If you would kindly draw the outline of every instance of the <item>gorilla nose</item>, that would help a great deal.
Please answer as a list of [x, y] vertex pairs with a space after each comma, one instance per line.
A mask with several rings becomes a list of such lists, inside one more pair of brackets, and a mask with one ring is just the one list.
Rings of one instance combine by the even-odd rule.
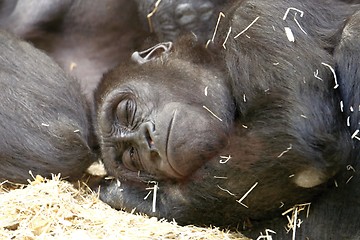
[[139, 145], [148, 149], [149, 150], [155, 149], [155, 146], [153, 134], [155, 129], [155, 125], [151, 122], [146, 122], [141, 124], [138, 131], [136, 135], [136, 141]]
[[139, 148], [139, 150], [144, 151], [148, 151], [152, 150], [156, 151], [156, 145], [154, 140], [154, 136], [155, 126], [152, 122], [143, 122], [145, 123], [141, 123], [137, 129], [130, 132], [122, 132], [114, 137], [114, 141], [115, 141], [129, 145]]

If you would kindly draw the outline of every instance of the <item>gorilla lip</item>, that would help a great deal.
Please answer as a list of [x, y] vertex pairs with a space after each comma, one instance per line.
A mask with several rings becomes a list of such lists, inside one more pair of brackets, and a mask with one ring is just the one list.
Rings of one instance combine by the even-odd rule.
[[169, 124], [167, 131], [167, 135], [165, 151], [165, 155], [167, 164], [169, 167], [171, 171], [172, 171], [176, 178], [183, 178], [184, 176], [177, 171], [175, 169], [171, 164], [170, 161], [169, 154], [168, 156], [169, 151], [169, 147], [170, 137], [173, 125], [174, 124], [177, 111], [177, 109], [175, 109], [172, 117]]

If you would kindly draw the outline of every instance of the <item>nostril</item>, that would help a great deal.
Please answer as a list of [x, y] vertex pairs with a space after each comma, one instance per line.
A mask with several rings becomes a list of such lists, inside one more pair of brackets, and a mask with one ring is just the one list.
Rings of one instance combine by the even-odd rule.
[[155, 144], [154, 140], [152, 136], [152, 132], [153, 133], [155, 128], [155, 124], [152, 122], [147, 122], [143, 124], [142, 131], [143, 137], [146, 139], [144, 139], [149, 149], [153, 149], [155, 148]]
[[148, 129], [147, 130], [146, 132], [145, 130], [145, 136], [146, 142], [147, 142], [150, 149], [154, 148], [154, 142], [152, 138]]

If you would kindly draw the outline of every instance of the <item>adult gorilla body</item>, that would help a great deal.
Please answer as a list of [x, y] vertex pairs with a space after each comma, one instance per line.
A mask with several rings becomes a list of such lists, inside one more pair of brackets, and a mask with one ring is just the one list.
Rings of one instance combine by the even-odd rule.
[[57, 62], [65, 71], [79, 80], [83, 91], [92, 104], [93, 92], [103, 73], [114, 67], [123, 61], [128, 59], [132, 51], [139, 46], [144, 32], [138, 19], [136, 4], [132, 1], [104, 0], [106, 1], [62, 0], [47, 1], [27, 0], [5, 0], [0, 3], [0, 27], [13, 33], [23, 39], [32, 43], [38, 48], [43, 50]]
[[[348, 32], [344, 32], [344, 39], [340, 40], [345, 21], [358, 7], [349, 7], [335, 1], [235, 1], [220, 23], [211, 52], [196, 46], [181, 46], [167, 58], [161, 58], [140, 66], [132, 65], [122, 66], [107, 74], [96, 90], [97, 114], [97, 131], [105, 164], [109, 173], [119, 180], [105, 183], [100, 197], [114, 207], [137, 211], [186, 223], [226, 225], [238, 225], [251, 219], [254, 225], [275, 229], [279, 238], [284, 234], [282, 212], [297, 204], [313, 201], [310, 215], [296, 232], [298, 236], [316, 239], [343, 239], [359, 237], [360, 211], [358, 184], [359, 180], [356, 174], [358, 155], [352, 139], [359, 118], [354, 113], [353, 120], [356, 125], [349, 129], [345, 123], [346, 118], [340, 108], [341, 102], [344, 109], [359, 105], [359, 101], [351, 95], [357, 91], [357, 75], [351, 75], [348, 71], [357, 73], [357, 63], [346, 64], [345, 59], [359, 58], [345, 48], [358, 49], [353, 40], [349, 43], [344, 40]], [[155, 210], [152, 198], [144, 200], [149, 190], [149, 180], [157, 180], [158, 186]], [[337, 70], [341, 78], [337, 80], [331, 67], [338, 63]], [[353, 31], [355, 26], [349, 23], [345, 29]], [[292, 34], [285, 35], [285, 28], [290, 28]], [[335, 50], [336, 63], [332, 55], [337, 44], [339, 48]], [[358, 21], [355, 14], [352, 21]]]
[[[28, 171], [45, 176], [59, 172], [65, 177], [79, 178], [95, 157], [88, 147], [96, 148], [88, 112], [92, 107], [93, 91], [104, 72], [124, 61], [128, 60], [135, 48], [139, 46], [149, 34], [140, 23], [140, 19], [145, 17], [154, 7], [155, 1], [140, 2], [120, 0], [89, 1], [81, 0], [72, 1], [66, 0], [2, 0], [0, 4], [0, 27], [34, 44], [34, 46], [45, 51], [69, 74], [77, 78], [81, 85], [60, 70], [53, 61], [40, 52], [22, 43], [15, 44], [18, 40], [3, 33], [0, 37], [4, 40], [2, 48], [2, 76], [0, 80], [4, 90], [0, 97], [4, 100], [1, 107], [3, 127], [0, 131], [4, 139], [0, 143], [1, 167], [0, 178], [18, 182], [25, 182], [29, 175]], [[177, 30], [188, 31], [200, 29], [199, 25], [216, 19], [211, 17], [221, 2], [204, 0], [193, 2], [186, 0], [176, 1], [163, 1], [152, 21], [156, 34], [164, 40], [178, 35]], [[176, 17], [168, 15], [164, 8], [177, 9]], [[171, 35], [162, 33], [163, 29], [174, 30]], [[161, 19], [174, 17], [173, 21], [164, 23]], [[86, 94], [90, 107], [84, 101], [82, 93]], [[206, 34], [210, 32], [197, 31], [197, 35]], [[202, 12], [200, 21], [196, 16], [199, 11]], [[9, 102], [22, 106], [14, 108]], [[34, 56], [34, 60], [28, 59], [28, 55]], [[9, 44], [14, 41], [13, 49]], [[22, 107], [23, 101], [28, 103]], [[27, 46], [23, 51], [21, 46]], [[46, 60], [47, 64], [41, 65]]]
[[[9, 31], [26, 40], [31, 42], [37, 47], [47, 52], [65, 71], [79, 80], [83, 91], [86, 95], [90, 103], [92, 103], [94, 89], [105, 72], [130, 58], [132, 52], [140, 47], [150, 35], [150, 31], [147, 27], [148, 23], [146, 17], [155, 7], [155, 1], [138, 1], [116, 0], [91, 1], [83, 0], [55, 0], [51, 1], [43, 0], [2, 0], [0, 4], [0, 27]], [[182, 32], [194, 31], [201, 38], [207, 37], [210, 31], [206, 27], [210, 26], [209, 22], [215, 21], [214, 11], [226, 1], [212, 0], [199, 0], [195, 1], [183, 0], [179, 1], [163, 0], [156, 9], [156, 13], [151, 19], [151, 23], [158, 38], [162, 41], [174, 40]], [[206, 26], [203, 30], [202, 26]]]
[[91, 139], [93, 139], [93, 128], [90, 119], [89, 109], [84, 96], [80, 92], [80, 86], [76, 81], [65, 74], [63, 70], [46, 55], [29, 44], [22, 41], [7, 33], [0, 31], [0, 47], [1, 51], [0, 62], [0, 84], [1, 88], [0, 101], [0, 131], [1, 135], [0, 144], [0, 162], [1, 166], [0, 177], [1, 181], [9, 180], [15, 182], [25, 182], [30, 178], [29, 169], [34, 175], [39, 174], [45, 177], [50, 177], [52, 173], [60, 173], [63, 178], [78, 179], [92, 162], [97, 159], [95, 155], [91, 150]]

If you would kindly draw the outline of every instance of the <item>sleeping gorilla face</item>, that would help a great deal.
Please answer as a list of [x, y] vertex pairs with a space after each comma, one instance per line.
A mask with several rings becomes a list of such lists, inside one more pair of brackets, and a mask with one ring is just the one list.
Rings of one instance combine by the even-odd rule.
[[[349, 112], [353, 97], [345, 94], [358, 90], [358, 52], [342, 54], [349, 44], [344, 40], [342, 48], [335, 48], [342, 40], [341, 32], [348, 18], [360, 7], [329, 0], [316, 1], [278, 0], [274, 1], [240, 0], [234, 2], [221, 20], [214, 39], [206, 49], [185, 38], [175, 44], [175, 49], [172, 53], [141, 65], [130, 64], [118, 67], [106, 75], [96, 91], [97, 113], [97, 132], [106, 169], [118, 180], [104, 182], [100, 194], [100, 198], [117, 209], [134, 210], [162, 218], [173, 219], [182, 224], [205, 224], [223, 226], [253, 226], [251, 237], [256, 237], [261, 229], [268, 228], [276, 231], [278, 239], [287, 238], [284, 229], [287, 219], [282, 213], [298, 204], [312, 203], [308, 219], [295, 213], [296, 219], [301, 219], [302, 223], [297, 222], [290, 227], [301, 239], [348, 239], [359, 234], [360, 210], [358, 184], [358, 148], [353, 146], [354, 133], [346, 126], [344, 114]], [[143, 198], [149, 194], [149, 189], [153, 189], [153, 199]], [[353, 176], [349, 178], [348, 166], [353, 166]], [[357, 129], [357, 111], [353, 111], [356, 125], [351, 130]], [[335, 66], [342, 77], [338, 79], [334, 72]], [[349, 24], [349, 29], [353, 31], [356, 25]], [[355, 98], [354, 106], [360, 105]], [[344, 30], [345, 37], [350, 33]]]
[[[169, 62], [167, 66], [174, 66], [165, 75], [161, 70], [163, 66], [156, 64], [151, 64], [152, 74], [147, 77], [146, 69], [142, 70], [119, 69], [109, 75], [99, 88], [102, 93], [99, 99], [100, 103], [98, 119], [99, 123], [99, 134], [105, 161], [111, 174], [117, 177], [122, 177], [126, 169], [134, 171], [143, 171], [157, 177], [165, 177], [177, 179], [181, 179], [187, 176], [209, 159], [215, 156], [227, 143], [229, 127], [233, 120], [233, 106], [230, 92], [223, 84], [223, 80], [218, 72], [214, 74], [203, 70], [193, 71], [189, 62], [178, 60]], [[210, 109], [215, 112], [218, 118], [214, 117], [205, 109]], [[205, 90], [209, 86], [216, 86], [216, 89]], [[204, 91], [209, 91], [208, 96], [204, 95]], [[113, 85], [116, 80], [116, 91]], [[118, 79], [126, 80], [126, 82], [118, 81]], [[213, 101], [209, 102], [210, 97]]]

